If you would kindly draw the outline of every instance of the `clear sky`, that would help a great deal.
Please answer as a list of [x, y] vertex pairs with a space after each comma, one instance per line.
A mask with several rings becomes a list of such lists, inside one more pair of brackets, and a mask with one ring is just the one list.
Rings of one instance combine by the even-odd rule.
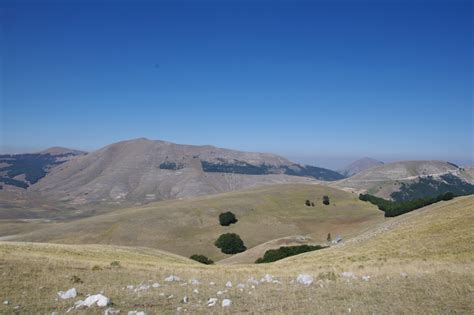
[[300, 161], [334, 167], [340, 161], [365, 156], [386, 160], [409, 159], [442, 159], [472, 164], [473, 154], [473, 6], [472, 1], [231, 1], [101, 1], [1, 1], [1, 151], [29, 151], [56, 145], [91, 150], [116, 141], [140, 137], [190, 144], [208, 144], [235, 149], [278, 153]]

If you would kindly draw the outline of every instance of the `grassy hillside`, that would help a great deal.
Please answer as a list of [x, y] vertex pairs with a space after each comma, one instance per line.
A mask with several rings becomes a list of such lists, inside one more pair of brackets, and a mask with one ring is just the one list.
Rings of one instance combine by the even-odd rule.
[[[294, 235], [305, 235], [313, 238], [314, 242], [325, 242], [327, 234], [338, 235], [347, 238], [383, 220], [383, 213], [374, 206], [359, 200], [357, 195], [325, 186], [315, 185], [294, 184], [290, 185], [278, 185], [191, 199], [163, 201], [145, 206], [129, 208], [67, 223], [54, 223], [46, 228], [18, 238], [17, 240], [65, 243], [100, 244], [108, 244], [157, 248], [188, 257], [193, 254], [204, 254], [215, 261], [229, 256], [220, 252], [213, 244], [220, 234], [231, 232], [239, 234], [248, 248], [279, 238]], [[231, 211], [237, 215], [239, 222], [228, 227], [219, 226], [218, 215], [226, 211]], [[321, 198], [327, 194], [332, 202], [329, 206], [323, 205]], [[307, 207], [304, 202], [308, 199], [315, 203], [315, 207]]]
[[[474, 218], [474, 197], [468, 196], [430, 206], [386, 221], [344, 244], [324, 250], [291, 257], [275, 263], [262, 265], [206, 266], [173, 255], [150, 249], [131, 249], [110, 246], [58, 245], [0, 242], [0, 301], [9, 301], [8, 305], [0, 304], [0, 313], [13, 313], [16, 306], [19, 313], [50, 313], [54, 311], [63, 313], [79, 299], [84, 299], [86, 294], [102, 293], [111, 299], [113, 307], [126, 314], [129, 310], [140, 310], [153, 314], [157, 313], [174, 314], [178, 311], [193, 313], [260, 313], [279, 314], [304, 313], [329, 314], [394, 314], [407, 313], [412, 314], [473, 313], [474, 257], [474, 233], [472, 229]], [[55, 300], [57, 291], [77, 288], [78, 297], [68, 300]], [[267, 273], [280, 282], [252, 284], [246, 281], [252, 277], [259, 279]], [[314, 282], [306, 287], [295, 282], [296, 277], [303, 273], [313, 276]], [[159, 281], [161, 287], [134, 291], [141, 284], [151, 284]], [[165, 282], [164, 278], [172, 274], [179, 276], [180, 282]], [[232, 299], [232, 306], [223, 309], [220, 304], [223, 298]], [[208, 307], [206, 303], [211, 296], [219, 299], [216, 306]], [[100, 312], [96, 307], [81, 312], [95, 314]], [[73, 276], [79, 277], [83, 283], [72, 283]], [[111, 266], [111, 261], [120, 261], [119, 266]], [[200, 284], [191, 284], [190, 279], [198, 279]], [[225, 286], [228, 280], [234, 285], [230, 288]], [[188, 303], [181, 302], [184, 296], [188, 296]], [[242, 291], [235, 286], [243, 283]], [[127, 289], [127, 285], [134, 285], [134, 289]]]

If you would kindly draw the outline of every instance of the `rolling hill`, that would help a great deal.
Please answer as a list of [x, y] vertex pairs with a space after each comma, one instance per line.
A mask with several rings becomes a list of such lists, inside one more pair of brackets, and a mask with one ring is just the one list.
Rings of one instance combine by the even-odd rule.
[[[254, 189], [193, 198], [189, 199], [161, 201], [142, 206], [136, 206], [69, 222], [56, 221], [36, 231], [11, 238], [13, 240], [78, 244], [108, 244], [157, 248], [189, 257], [193, 254], [203, 254], [216, 261], [229, 256], [222, 253], [213, 244], [221, 234], [230, 232], [240, 234], [248, 249], [278, 238], [300, 235], [310, 237], [316, 242], [325, 242], [327, 234], [340, 235], [344, 238], [352, 236], [380, 221], [384, 220], [383, 213], [371, 204], [359, 200], [357, 195], [322, 185], [309, 184], [284, 184], [267, 186]], [[231, 210], [238, 217], [238, 223], [227, 227], [219, 226], [218, 214]], [[321, 202], [324, 195], [329, 195], [331, 204], [327, 206]], [[315, 203], [315, 207], [309, 207], [304, 204], [307, 198]], [[248, 260], [242, 262], [254, 262]]]
[[366, 157], [353, 162], [340, 170], [338, 172], [342, 174], [343, 176], [348, 177], [349, 177], [366, 170], [372, 167], [377, 166], [384, 164], [383, 162], [370, 158]]
[[298, 183], [334, 180], [344, 178], [339, 173], [321, 168], [293, 163], [282, 157], [273, 154], [242, 152], [207, 146], [180, 145], [163, 141], [155, 141], [142, 138], [113, 144], [72, 160], [55, 169], [29, 190], [50, 199], [60, 200], [72, 204], [85, 204], [93, 202], [143, 202], [205, 195], [276, 183], [294, 182]]
[[466, 170], [448, 162], [440, 161], [401, 161], [373, 167], [359, 173], [353, 176], [331, 184], [330, 185], [350, 191], [367, 193], [384, 198], [398, 201], [407, 200], [430, 196], [434, 196], [449, 191], [455, 193], [461, 193], [465, 194], [474, 193], [474, 177]]
[[[0, 284], [0, 299], [7, 302], [0, 304], [0, 313], [65, 313], [76, 301], [85, 299], [86, 295], [101, 293], [110, 298], [111, 306], [125, 314], [129, 311], [143, 311], [149, 314], [182, 312], [223, 314], [228, 313], [317, 314], [338, 313], [373, 314], [419, 313], [427, 314], [454, 313], [470, 314], [474, 312], [472, 301], [472, 285], [474, 281], [474, 235], [471, 224], [474, 219], [474, 196], [467, 196], [440, 203], [382, 222], [342, 244], [323, 250], [291, 257], [275, 263], [258, 265], [208, 266], [152, 249], [119, 247], [107, 245], [60, 245], [32, 243], [0, 242], [0, 271], [3, 275]], [[78, 297], [64, 300], [57, 299], [57, 292], [73, 288], [77, 289]], [[299, 284], [297, 280], [301, 274], [314, 281], [308, 285]], [[81, 311], [88, 313], [102, 313], [105, 308], [93, 307]], [[221, 306], [223, 299], [232, 300], [227, 309]], [[171, 274], [180, 278], [170, 282], [165, 281]], [[216, 305], [208, 306], [209, 298], [216, 298]]]

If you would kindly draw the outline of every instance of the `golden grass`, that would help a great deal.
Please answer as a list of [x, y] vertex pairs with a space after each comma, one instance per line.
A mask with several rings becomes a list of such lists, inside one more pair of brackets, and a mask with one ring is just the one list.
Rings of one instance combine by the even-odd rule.
[[[221, 234], [229, 232], [240, 234], [248, 249], [277, 238], [295, 235], [305, 235], [313, 238], [314, 242], [325, 242], [327, 233], [334, 235], [340, 234], [345, 238], [355, 235], [377, 223], [383, 221], [383, 213], [371, 204], [357, 200], [357, 195], [325, 186], [306, 184], [287, 184], [262, 187], [248, 190], [181, 200], [162, 201], [148, 205], [118, 210], [111, 213], [65, 223], [55, 223], [46, 228], [18, 238], [18, 240], [78, 244], [107, 244], [129, 246], [140, 246], [161, 249], [188, 257], [194, 254], [203, 254], [216, 261], [228, 257], [212, 244]], [[228, 227], [219, 226], [218, 215], [226, 211], [232, 211], [237, 215], [239, 222]], [[331, 205], [325, 207], [322, 203], [323, 194], [331, 197]], [[315, 201], [315, 208], [305, 206], [305, 199]], [[242, 256], [241, 262], [250, 263], [254, 261]]]
[[[54, 311], [63, 313], [79, 298], [103, 291], [123, 314], [130, 310], [142, 310], [150, 314], [175, 314], [178, 308], [194, 314], [210, 313], [299, 314], [348, 314], [350, 309], [351, 314], [469, 314], [473, 314], [474, 258], [474, 233], [471, 226], [474, 221], [474, 197], [464, 197], [433, 205], [396, 218], [392, 218], [340, 246], [288, 258], [277, 263], [260, 265], [204, 266], [178, 256], [151, 249], [92, 245], [61, 245], [0, 242], [0, 301], [9, 300], [11, 305], [0, 305], [0, 313], [10, 314], [17, 305], [21, 314], [49, 314]], [[237, 283], [245, 283], [249, 277], [261, 278], [266, 272], [278, 278], [283, 284], [261, 284], [253, 288], [246, 286], [242, 292], [235, 287]], [[205, 303], [209, 297], [229, 298], [234, 302], [228, 310], [218, 306], [209, 309]], [[75, 287], [81, 295], [76, 300], [55, 301], [56, 292]], [[202, 282], [197, 286], [163, 282], [163, 278], [171, 274], [177, 275], [186, 281], [195, 277]], [[139, 292], [123, 289], [127, 285], [160, 282], [162, 287]], [[291, 282], [299, 273], [307, 273], [315, 277], [315, 283], [308, 287]], [[340, 275], [345, 270], [357, 275], [358, 279], [348, 280]], [[82, 279], [83, 283], [72, 284], [70, 278], [74, 275]], [[101, 311], [93, 307], [80, 313], [97, 314]], [[224, 286], [229, 279], [235, 285], [230, 290]], [[111, 267], [111, 261], [120, 261], [120, 267]], [[187, 305], [180, 302], [187, 295], [190, 300]], [[368, 281], [361, 280], [362, 275], [372, 276]], [[217, 291], [225, 291], [223, 295], [216, 295]], [[216, 286], [209, 286], [210, 281], [216, 282]], [[192, 292], [196, 287], [200, 293]]]

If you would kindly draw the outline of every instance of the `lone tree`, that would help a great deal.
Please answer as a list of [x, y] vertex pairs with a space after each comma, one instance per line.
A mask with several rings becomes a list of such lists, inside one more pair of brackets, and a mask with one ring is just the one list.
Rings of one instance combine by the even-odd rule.
[[212, 260], [203, 255], [199, 255], [195, 254], [195, 255], [190, 256], [190, 259], [194, 260], [201, 263], [209, 265], [215, 263]]
[[310, 200], [306, 200], [305, 204], [307, 205], [305, 206], [309, 206], [307, 207], [311, 206], [311, 204]]
[[240, 237], [240, 236], [234, 233], [225, 233], [227, 234], [222, 234], [214, 243], [216, 247], [220, 248], [223, 253], [228, 254], [234, 254], [242, 252], [246, 250], [244, 243]]
[[331, 234], [332, 233], [328, 233], [327, 238], [327, 242], [331, 242], [332, 241]]
[[323, 197], [323, 204], [325, 205], [329, 205], [330, 203], [329, 197], [326, 195], [324, 196]]
[[234, 214], [233, 213], [229, 211], [229, 212], [222, 213], [219, 215], [219, 219], [220, 225], [224, 226], [228, 226], [237, 222], [238, 221]]

